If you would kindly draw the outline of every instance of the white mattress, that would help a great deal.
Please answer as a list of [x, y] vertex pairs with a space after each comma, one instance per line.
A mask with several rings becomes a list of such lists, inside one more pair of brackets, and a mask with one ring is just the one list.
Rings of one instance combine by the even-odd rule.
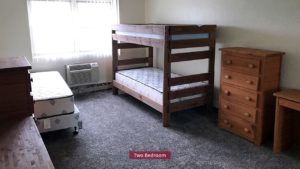
[[81, 122], [80, 117], [79, 110], [75, 107], [75, 112], [71, 114], [56, 116], [48, 118], [38, 119], [35, 121], [38, 128], [40, 132], [41, 133], [53, 131], [70, 128], [76, 127], [77, 129], [81, 129], [82, 127], [82, 120]]
[[34, 103], [34, 116], [37, 118], [44, 118], [51, 117], [59, 115], [74, 113], [74, 98], [72, 92], [64, 80], [58, 72], [53, 71], [49, 72], [30, 73], [33, 80], [32, 85], [32, 91]]
[[[135, 69], [118, 71], [116, 74], [116, 81], [123, 85], [128, 87], [133, 90], [151, 99], [159, 104], [163, 104], [163, 72], [161, 69], [153, 68], [143, 68], [139, 69]], [[198, 82], [196, 83], [186, 84], [182, 85], [174, 86], [171, 87], [171, 91], [175, 91], [193, 87], [207, 85], [207, 83]], [[195, 96], [191, 96], [173, 100], [170, 102], [176, 102], [203, 96], [204, 95], [193, 95]], [[179, 77], [180, 75], [172, 73], [170, 77]]]
[[[173, 40], [185, 40], [202, 39], [207, 39], [209, 38], [209, 34], [207, 33], [204, 33], [200, 34], [188, 34], [176, 35], [172, 35], [171, 38]], [[164, 39], [164, 37], [163, 35], [153, 34], [140, 33], [132, 32], [125, 32], [117, 31], [116, 34], [121, 35], [123, 35], [135, 37], [149, 38], [156, 39]]]

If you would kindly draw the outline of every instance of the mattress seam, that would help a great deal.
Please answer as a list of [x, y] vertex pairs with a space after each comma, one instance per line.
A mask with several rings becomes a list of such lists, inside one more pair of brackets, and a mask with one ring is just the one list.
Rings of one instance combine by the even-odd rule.
[[50, 116], [37, 118], [35, 119], [40, 120], [56, 117], [61, 116], [74, 114], [76, 112], [74, 111], [70, 113], [67, 113], [61, 114]]

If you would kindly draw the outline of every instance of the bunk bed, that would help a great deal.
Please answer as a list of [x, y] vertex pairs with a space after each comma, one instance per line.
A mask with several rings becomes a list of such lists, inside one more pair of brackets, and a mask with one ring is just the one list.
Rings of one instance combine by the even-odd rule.
[[[113, 74], [113, 94], [118, 94], [119, 90], [125, 92], [162, 113], [164, 127], [169, 126], [170, 118], [171, 113], [200, 106], [207, 105], [209, 111], [212, 107], [213, 99], [215, 49], [216, 29], [216, 25], [170, 25], [148, 24], [133, 25], [127, 24], [113, 25], [112, 32]], [[208, 59], [208, 71], [205, 73], [189, 75], [180, 75], [171, 72], [171, 67], [172, 63], [196, 60], [202, 59]], [[148, 57], [129, 59], [120, 59], [119, 54], [119, 49], [134, 49], [136, 48], [148, 48]], [[159, 48], [164, 50], [164, 69], [153, 68], [153, 48]], [[144, 63], [144, 67], [132, 68], [132, 65], [139, 65]], [[178, 49], [191, 49], [189, 50], [183, 50], [178, 52]], [[124, 66], [129, 66], [129, 68], [124, 69]]]

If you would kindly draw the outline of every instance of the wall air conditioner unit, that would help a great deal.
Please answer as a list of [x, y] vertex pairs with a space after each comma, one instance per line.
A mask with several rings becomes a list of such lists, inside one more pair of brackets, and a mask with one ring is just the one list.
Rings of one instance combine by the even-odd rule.
[[87, 63], [83, 64], [80, 64], [66, 65], [66, 70], [67, 82], [70, 87], [74, 87], [78, 86], [95, 84], [99, 83], [99, 67], [97, 63]]

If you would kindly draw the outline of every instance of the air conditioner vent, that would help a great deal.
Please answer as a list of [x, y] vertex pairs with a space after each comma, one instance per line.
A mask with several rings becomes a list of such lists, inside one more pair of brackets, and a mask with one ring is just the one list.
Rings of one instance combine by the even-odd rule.
[[87, 64], [82, 64], [66, 65], [66, 69], [67, 81], [70, 87], [80, 86], [85, 85], [95, 84], [99, 83], [99, 68], [97, 63], [85, 63]]
[[92, 81], [92, 76], [90, 72], [88, 71], [80, 71], [82, 72], [72, 73], [71, 74], [72, 84], [81, 84], [88, 83]]
[[91, 69], [91, 64], [83, 64], [81, 65], [70, 65], [70, 71], [79, 70], [87, 69]]

